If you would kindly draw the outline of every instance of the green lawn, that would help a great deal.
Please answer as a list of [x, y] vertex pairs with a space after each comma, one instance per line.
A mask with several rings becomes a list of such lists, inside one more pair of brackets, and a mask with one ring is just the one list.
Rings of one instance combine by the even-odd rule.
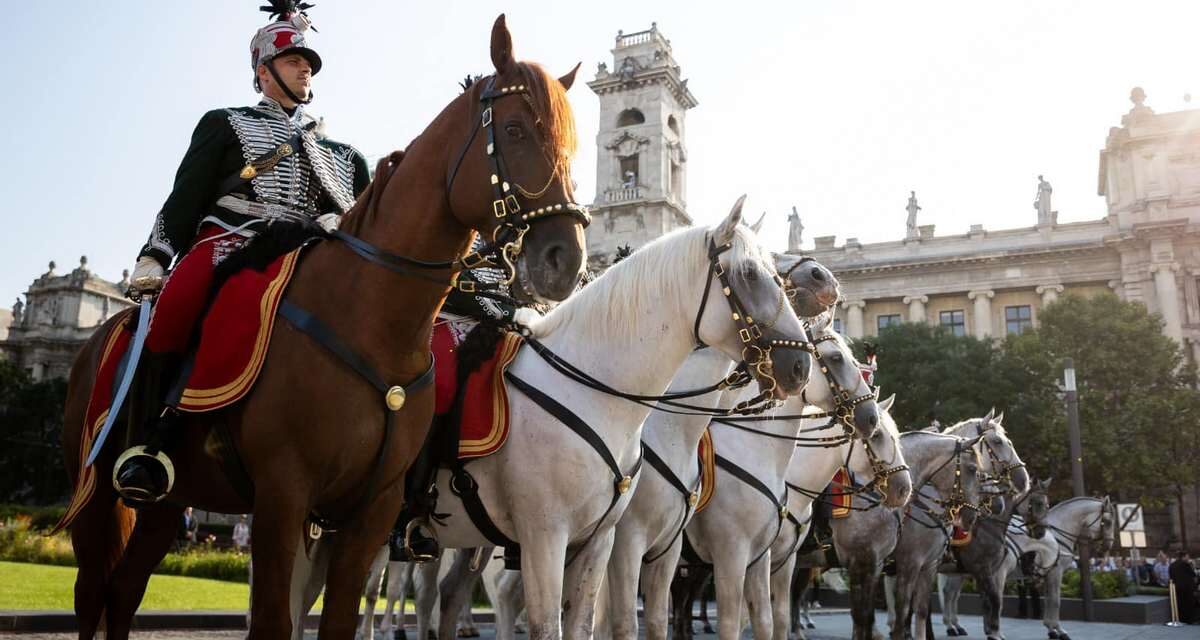
[[[13, 610], [48, 609], [73, 610], [73, 591], [76, 568], [8, 562], [0, 562], [0, 610]], [[231, 582], [175, 576], [153, 575], [140, 610], [243, 610], [248, 606], [249, 585]]]

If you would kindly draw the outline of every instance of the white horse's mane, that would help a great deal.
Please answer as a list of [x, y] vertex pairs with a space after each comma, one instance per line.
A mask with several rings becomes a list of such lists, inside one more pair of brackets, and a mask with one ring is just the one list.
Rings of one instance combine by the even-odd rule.
[[[943, 433], [947, 433], [953, 430], [955, 430], [966, 425], [977, 426], [981, 423], [983, 419], [978, 417], [964, 420], [943, 429]], [[1002, 424], [996, 423], [992, 428], [997, 434], [1007, 440], [1009, 439], [1005, 429]]]
[[[680, 273], [707, 273], [709, 227], [690, 227], [662, 236], [614, 265], [550, 312], [532, 327], [536, 337], [543, 338], [567, 326], [585, 336], [600, 334], [615, 335], [630, 343], [662, 331], [659, 327], [643, 329], [640, 324], [650, 310], [672, 305], [696, 312], [708, 280], [701, 283], [697, 277], [681, 278]], [[736, 225], [727, 265], [754, 260], [774, 275], [774, 265], [749, 227]], [[708, 305], [725, 305], [721, 295], [709, 297]], [[740, 271], [734, 268], [729, 275], [734, 281], [740, 281]]]

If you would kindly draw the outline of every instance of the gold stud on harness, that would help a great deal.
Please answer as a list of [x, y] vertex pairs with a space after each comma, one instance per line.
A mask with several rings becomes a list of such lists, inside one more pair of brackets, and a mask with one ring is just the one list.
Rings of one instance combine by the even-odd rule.
[[617, 484], [617, 490], [619, 494], [624, 494], [630, 489], [632, 482], [631, 476], [625, 475]]
[[385, 393], [385, 403], [389, 410], [394, 411], [399, 411], [404, 405], [406, 401], [406, 393], [403, 387], [399, 386], [393, 386]]
[[689, 506], [693, 508], [698, 504], [700, 497], [698, 493], [694, 492], [688, 495], [687, 501]]

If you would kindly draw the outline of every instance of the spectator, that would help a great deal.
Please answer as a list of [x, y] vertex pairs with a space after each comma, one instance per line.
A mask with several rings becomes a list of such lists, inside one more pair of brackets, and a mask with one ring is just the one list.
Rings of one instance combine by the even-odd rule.
[[198, 522], [193, 514], [193, 508], [189, 506], [185, 508], [181, 521], [179, 535], [180, 544], [183, 548], [197, 543]]
[[1169, 578], [1175, 585], [1175, 597], [1179, 614], [1179, 620], [1187, 625], [1197, 622], [1195, 614], [1197, 605], [1195, 592], [1197, 585], [1197, 580], [1195, 568], [1192, 563], [1189, 552], [1185, 549], [1178, 552], [1177, 558], [1169, 567]]
[[236, 548], [239, 552], [244, 552], [248, 550], [250, 535], [250, 529], [247, 521], [247, 517], [244, 513], [235, 525], [233, 531], [232, 537]]
[[1153, 574], [1156, 586], [1168, 587], [1169, 578], [1168, 574], [1169, 570], [1168, 556], [1165, 552], [1160, 550], [1156, 557], [1153, 567]]

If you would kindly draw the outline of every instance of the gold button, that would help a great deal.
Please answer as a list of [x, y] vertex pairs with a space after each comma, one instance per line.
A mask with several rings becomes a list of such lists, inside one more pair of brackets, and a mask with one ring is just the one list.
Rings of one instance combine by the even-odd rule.
[[632, 480], [631, 476], [625, 476], [618, 482], [617, 487], [619, 494], [623, 494], [627, 492], [631, 486]]
[[404, 406], [406, 399], [406, 393], [403, 387], [399, 386], [393, 386], [385, 393], [385, 401], [387, 408], [393, 411], [398, 411]]

